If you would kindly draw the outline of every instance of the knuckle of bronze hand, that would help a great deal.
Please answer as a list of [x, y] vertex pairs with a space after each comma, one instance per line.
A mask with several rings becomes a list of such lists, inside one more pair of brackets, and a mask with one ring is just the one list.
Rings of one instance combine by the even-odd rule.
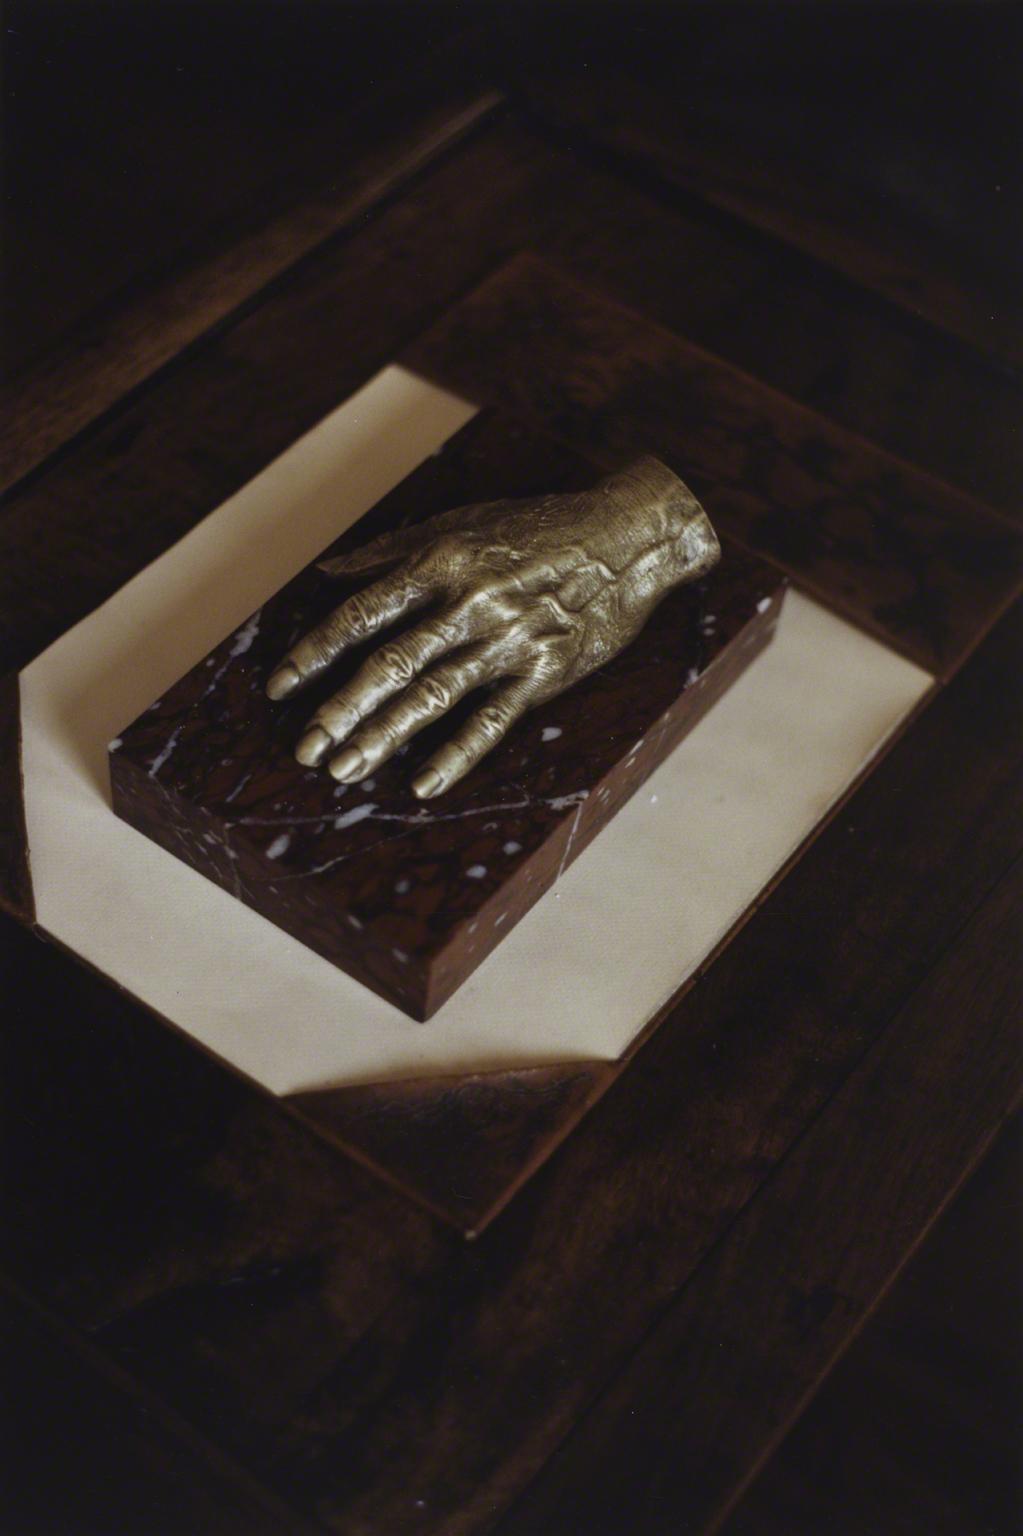
[[428, 628], [434, 637], [444, 646], [454, 645], [461, 637], [464, 629], [465, 614], [459, 609], [437, 617], [432, 620]]
[[566, 647], [555, 642], [541, 642], [530, 672], [535, 682], [546, 687], [561, 678], [566, 668], [574, 658], [575, 647]]
[[466, 619], [472, 620], [481, 617], [492, 619], [496, 617], [495, 610], [498, 594], [496, 587], [488, 580], [477, 580], [471, 589], [466, 592], [460, 603], [460, 610]]
[[540, 596], [537, 603], [537, 609], [543, 620], [543, 629], [545, 634], [555, 636], [576, 633], [581, 626], [582, 621], [579, 615], [568, 610], [555, 593], [547, 592]]
[[336, 633], [351, 632], [358, 634], [365, 633], [371, 621], [371, 608], [362, 594], [357, 594], [352, 597], [332, 616], [331, 627]]
[[437, 678], [424, 678], [416, 688], [415, 704], [420, 704], [427, 709], [446, 710], [451, 704], [451, 694], [449, 686], [442, 680]]
[[376, 665], [387, 681], [402, 683], [409, 681], [416, 671], [415, 661], [406, 647], [396, 643], [381, 648], [376, 657]]
[[507, 719], [507, 711], [497, 704], [489, 704], [481, 707], [477, 713], [476, 720], [480, 733], [492, 741], [499, 739], [505, 730]]
[[513, 620], [497, 637], [495, 649], [499, 658], [510, 659], [529, 654], [536, 643], [536, 630], [526, 617]]

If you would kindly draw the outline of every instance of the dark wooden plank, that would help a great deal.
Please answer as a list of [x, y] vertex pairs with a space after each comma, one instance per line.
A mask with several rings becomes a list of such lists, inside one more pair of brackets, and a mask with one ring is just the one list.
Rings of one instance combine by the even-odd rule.
[[1017, 1112], [841, 1361], [723, 1527], [727, 1536], [859, 1536], [871, 1530], [890, 1536], [963, 1536], [964, 1531], [1017, 1536], [1020, 1510], [1019, 1444], [1023, 1412], [1023, 1308], [1019, 1305], [1023, 1275], [1023, 1230], [1018, 1218], [1023, 1190], [1023, 1113]]
[[21, 760], [21, 736], [18, 677], [12, 673], [0, 678], [0, 906], [24, 922], [32, 923], [34, 911], [23, 802]]
[[591, 287], [597, 287], [844, 426], [968, 491], [1019, 521], [1023, 516], [1020, 487], [1023, 482], [1023, 378], [967, 348], [949, 346], [944, 338], [893, 308], [876, 304], [868, 293], [829, 274], [782, 244], [749, 239], [747, 231], [705, 215], [703, 208], [674, 207], [583, 156], [550, 146], [550, 164], [563, 180], [559, 217], [531, 232], [531, 245]]
[[1023, 310], [1010, 282], [1000, 282], [996, 291], [963, 273], [961, 265], [938, 250], [933, 235], [898, 215], [890, 203], [854, 183], [840, 181], [773, 149], [761, 135], [752, 154], [749, 133], [737, 133], [687, 108], [684, 91], [660, 89], [620, 68], [546, 72], [541, 67], [520, 78], [518, 86], [535, 110], [578, 140], [580, 134], [614, 150], [626, 166], [648, 166], [669, 186], [683, 190], [802, 251], [923, 320], [1018, 367], [1023, 361]]
[[[563, 1147], [474, 1245], [437, 1252], [389, 1308], [384, 1306], [342, 1353], [301, 1331], [314, 1317], [340, 1320], [366, 1231], [349, 1244], [328, 1239], [311, 1265], [299, 1234], [274, 1271], [243, 1288], [210, 1287], [211, 1260], [177, 1229], [174, 1243], [193, 1280], [185, 1291], [157, 1278], [143, 1307], [130, 1299], [141, 1258], [135, 1233], [121, 1239], [117, 1267], [104, 1258], [105, 1281], [122, 1300], [112, 1310], [63, 1254], [36, 1270], [37, 1283], [53, 1285], [100, 1325], [97, 1340], [247, 1464], [260, 1460], [278, 1492], [340, 1531], [482, 1531], [532, 1477], [856, 1065], [1023, 847], [1017, 788], [1023, 751], [1019, 722], [1003, 706], [1017, 672], [1022, 612], [1002, 624], [871, 777]], [[270, 1167], [263, 1161], [249, 1184], [249, 1200], [262, 1200]], [[287, 1358], [286, 1383], [261, 1381], [260, 1369]], [[273, 1163], [279, 1199], [293, 1174]]]
[[415, 102], [428, 100], [446, 51], [469, 89], [479, 78], [472, 53], [470, 17], [399, 1], [388, 16], [374, 7], [324, 6], [317, 0], [292, 0], [286, 14], [271, 0], [251, 0], [240, 32], [233, 0], [145, 8], [123, 1], [9, 0], [2, 39], [5, 85], [5, 231], [0, 319], [5, 345], [0, 371], [19, 369], [106, 301], [163, 276], [182, 260], [226, 232], [266, 218], [342, 172], [347, 154], [358, 154], [374, 124], [382, 137]]
[[5, 1388], [0, 1405], [0, 1530], [20, 1536], [145, 1532], [150, 1536], [246, 1536], [308, 1536], [316, 1528], [203, 1443], [88, 1344], [0, 1278], [0, 1366]]
[[203, 249], [144, 290], [121, 295], [85, 321], [27, 371], [0, 387], [0, 493], [6, 492], [54, 452], [215, 327], [219, 326], [312, 250], [350, 228], [483, 121], [501, 102], [497, 92], [451, 94], [441, 105], [425, 105], [421, 86], [388, 124], [386, 136], [380, 134], [378, 113], [347, 135], [345, 164], [330, 183], [254, 228], [221, 232], [211, 249]]
[[500, 1529], [537, 1536], [578, 1528], [596, 1535], [662, 1533], [669, 1515], [674, 1532], [714, 1531], [942, 1210], [963, 1176], [980, 1158], [1023, 1093], [1023, 1059], [1019, 1004], [1023, 989], [1023, 861], [1018, 861], [985, 901], [864, 1062], [642, 1345], [626, 1369]]
[[1018, 590], [1023, 572], [1023, 545], [1015, 529], [977, 502], [836, 427], [662, 328], [565, 277], [560, 270], [528, 254], [518, 257], [437, 323], [406, 355], [412, 366], [477, 399], [501, 403], [555, 435], [607, 460], [643, 448], [658, 453], [688, 480], [723, 530], [784, 567], [804, 585], [933, 672], [949, 674]]
[[8, 500], [0, 515], [0, 667], [20, 665], [107, 596], [269, 462], [382, 366], [456, 298], [519, 246], [522, 230], [552, 198], [552, 187], [536, 174], [542, 149], [524, 140], [513, 154], [504, 140], [485, 137], [430, 174], [338, 247], [310, 255], [300, 276], [223, 334], [210, 339], [185, 366], [169, 371]]
[[[509, 165], [529, 160], [535, 187], [557, 186], [557, 197], [537, 196], [531, 206], [510, 194], [498, 217], [509, 242], [533, 244], [582, 277], [817, 410], [1019, 516], [1023, 455], [1018, 425], [1023, 408], [1021, 381], [965, 353], [951, 352], [927, 331], [876, 305], [848, 285], [828, 283], [780, 246], [763, 250], [735, 230], [663, 202], [561, 149], [538, 144], [527, 128], [506, 118], [486, 131], [490, 152], [502, 150]], [[477, 109], [467, 104], [464, 114], [441, 111], [359, 159], [333, 191], [309, 199], [258, 230], [227, 242], [113, 312], [2, 392], [1, 454], [7, 485], [171, 359], [175, 351], [226, 319], [266, 282], [369, 205], [465, 129]], [[470, 194], [478, 148], [462, 153]], [[366, 281], [372, 261], [349, 274], [349, 282]], [[373, 246], [373, 226], [359, 233], [360, 247]]]

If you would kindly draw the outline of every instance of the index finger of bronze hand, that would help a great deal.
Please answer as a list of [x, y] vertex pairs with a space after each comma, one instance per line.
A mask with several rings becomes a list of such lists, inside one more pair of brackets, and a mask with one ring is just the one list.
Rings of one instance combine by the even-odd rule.
[[320, 674], [350, 646], [363, 640], [429, 601], [431, 594], [427, 588], [399, 570], [345, 601], [290, 650], [267, 681], [266, 692], [273, 701], [285, 698]]

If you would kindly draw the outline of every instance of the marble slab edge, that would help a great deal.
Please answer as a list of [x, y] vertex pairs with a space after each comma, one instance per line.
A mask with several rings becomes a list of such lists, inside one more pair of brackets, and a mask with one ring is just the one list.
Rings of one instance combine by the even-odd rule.
[[34, 926], [35, 914], [25, 815], [22, 770], [19, 678], [15, 672], [0, 678], [0, 907], [28, 926]]

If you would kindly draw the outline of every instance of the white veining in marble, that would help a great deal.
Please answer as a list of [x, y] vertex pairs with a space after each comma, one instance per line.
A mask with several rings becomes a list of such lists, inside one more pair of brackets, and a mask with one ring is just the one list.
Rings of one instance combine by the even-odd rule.
[[249, 770], [242, 774], [234, 786], [224, 797], [225, 803], [232, 803], [251, 780], [253, 776], [253, 771]]
[[173, 729], [161, 751], [153, 758], [149, 766], [148, 772], [149, 778], [155, 778], [161, 769], [172, 756], [184, 727], [181, 723]]
[[261, 610], [257, 610], [243, 626], [236, 633], [233, 644], [229, 652], [229, 658], [233, 659], [247, 653], [258, 633], [261, 616]]
[[569, 832], [558, 870], [556, 881], [560, 881], [571, 856], [572, 849], [577, 832], [582, 810], [582, 801], [580, 800], [570, 826]]
[[378, 810], [378, 806], [372, 803], [365, 803], [350, 810], [334, 818], [333, 825], [335, 830], [343, 830], [357, 824], [362, 821], [373, 817]]

